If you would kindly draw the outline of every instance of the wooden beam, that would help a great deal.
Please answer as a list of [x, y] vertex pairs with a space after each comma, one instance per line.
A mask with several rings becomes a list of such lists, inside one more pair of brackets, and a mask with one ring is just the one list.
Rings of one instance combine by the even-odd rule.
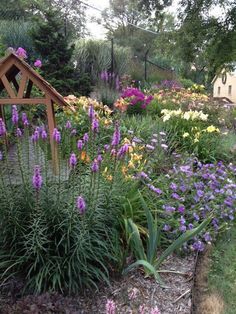
[[10, 97], [11, 98], [16, 98], [16, 96], [7, 78], [5, 74], [1, 77], [1, 79], [3, 84], [6, 90]]
[[28, 78], [26, 74], [27, 73], [24, 73], [21, 78], [19, 89], [17, 96], [17, 98], [23, 98], [26, 84]]
[[8, 98], [4, 99], [0, 99], [0, 104], [18, 104], [34, 105], [37, 104], [45, 104], [47, 103], [47, 99], [43, 98], [13, 98], [11, 99]]
[[33, 85], [33, 82], [30, 80], [29, 80], [26, 92], [25, 97], [26, 98], [30, 98], [31, 93]]

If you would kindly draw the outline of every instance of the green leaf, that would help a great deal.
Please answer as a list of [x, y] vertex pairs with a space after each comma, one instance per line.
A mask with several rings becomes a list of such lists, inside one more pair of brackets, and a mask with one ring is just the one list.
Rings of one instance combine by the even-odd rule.
[[129, 218], [128, 221], [128, 223], [130, 231], [131, 237], [131, 241], [133, 241], [133, 247], [137, 258], [146, 260], [146, 256], [143, 245], [137, 225], [133, 222], [133, 220]]

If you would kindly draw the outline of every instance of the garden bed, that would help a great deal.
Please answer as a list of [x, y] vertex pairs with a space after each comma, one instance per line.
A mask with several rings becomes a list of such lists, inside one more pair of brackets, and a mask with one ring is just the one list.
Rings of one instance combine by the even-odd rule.
[[[152, 278], [145, 278], [144, 274], [140, 271], [134, 271], [118, 279], [111, 279], [111, 286], [100, 286], [98, 291], [85, 290], [83, 295], [75, 296], [70, 298], [57, 294], [42, 294], [38, 296], [28, 296], [15, 300], [11, 296], [10, 286], [4, 291], [2, 288], [0, 313], [8, 314], [25, 313], [35, 313], [40, 314], [55, 313], [80, 314], [105, 313], [106, 302], [110, 299], [115, 302], [117, 313], [121, 314], [130, 313], [151, 313], [151, 309], [158, 308], [162, 314], [171, 314], [175, 313], [190, 314], [192, 305], [191, 294], [193, 283], [193, 277], [195, 265], [195, 255], [180, 257], [176, 255], [171, 255], [163, 264], [162, 269], [168, 271], [160, 274], [167, 288], [161, 288], [159, 284]], [[18, 294], [23, 286], [15, 284], [11, 282], [14, 292], [14, 296]], [[143, 312], [140, 310], [143, 306]]]

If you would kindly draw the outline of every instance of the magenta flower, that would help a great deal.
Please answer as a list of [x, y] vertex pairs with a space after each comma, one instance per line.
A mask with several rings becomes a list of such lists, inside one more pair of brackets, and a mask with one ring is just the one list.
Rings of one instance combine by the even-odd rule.
[[71, 168], [75, 168], [75, 167], [77, 163], [77, 158], [75, 154], [73, 153], [72, 153], [69, 160], [69, 164]]
[[34, 174], [32, 180], [33, 187], [38, 191], [41, 189], [43, 182], [42, 176], [41, 175], [40, 166], [36, 165], [34, 168]]
[[120, 131], [118, 122], [116, 122], [114, 134], [113, 132], [112, 145], [112, 146], [116, 146], [119, 145], [120, 139]]
[[92, 130], [94, 133], [98, 133], [99, 127], [99, 122], [95, 117], [92, 122]]
[[12, 121], [15, 126], [18, 122], [19, 120], [19, 117], [17, 107], [18, 106], [14, 105], [12, 107]]
[[84, 198], [82, 196], [78, 196], [76, 202], [77, 209], [78, 209], [80, 214], [84, 214], [86, 209], [86, 204]]
[[114, 301], [109, 299], [108, 299], [106, 303], [106, 314], [115, 314], [116, 310], [116, 306]]
[[5, 124], [2, 118], [0, 118], [0, 136], [4, 136], [6, 133], [6, 129]]
[[20, 47], [16, 50], [16, 54], [19, 58], [26, 59], [27, 57], [27, 53], [25, 49], [21, 47]]
[[83, 146], [83, 141], [82, 140], [78, 140], [77, 142], [77, 146], [78, 150], [82, 150]]
[[34, 66], [37, 68], [41, 68], [42, 67], [42, 63], [40, 59], [38, 59], [34, 62]]
[[61, 140], [61, 135], [58, 129], [56, 127], [53, 132], [53, 138], [56, 142], [57, 143], [59, 144]]

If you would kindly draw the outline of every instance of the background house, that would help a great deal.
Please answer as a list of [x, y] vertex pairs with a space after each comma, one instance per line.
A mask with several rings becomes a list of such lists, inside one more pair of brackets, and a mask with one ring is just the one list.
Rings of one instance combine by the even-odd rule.
[[215, 76], [215, 77], [212, 82], [213, 86], [213, 97], [220, 98], [226, 98], [233, 102], [234, 103], [236, 103], [236, 69], [233, 71], [227, 71], [224, 69], [219, 75]]

